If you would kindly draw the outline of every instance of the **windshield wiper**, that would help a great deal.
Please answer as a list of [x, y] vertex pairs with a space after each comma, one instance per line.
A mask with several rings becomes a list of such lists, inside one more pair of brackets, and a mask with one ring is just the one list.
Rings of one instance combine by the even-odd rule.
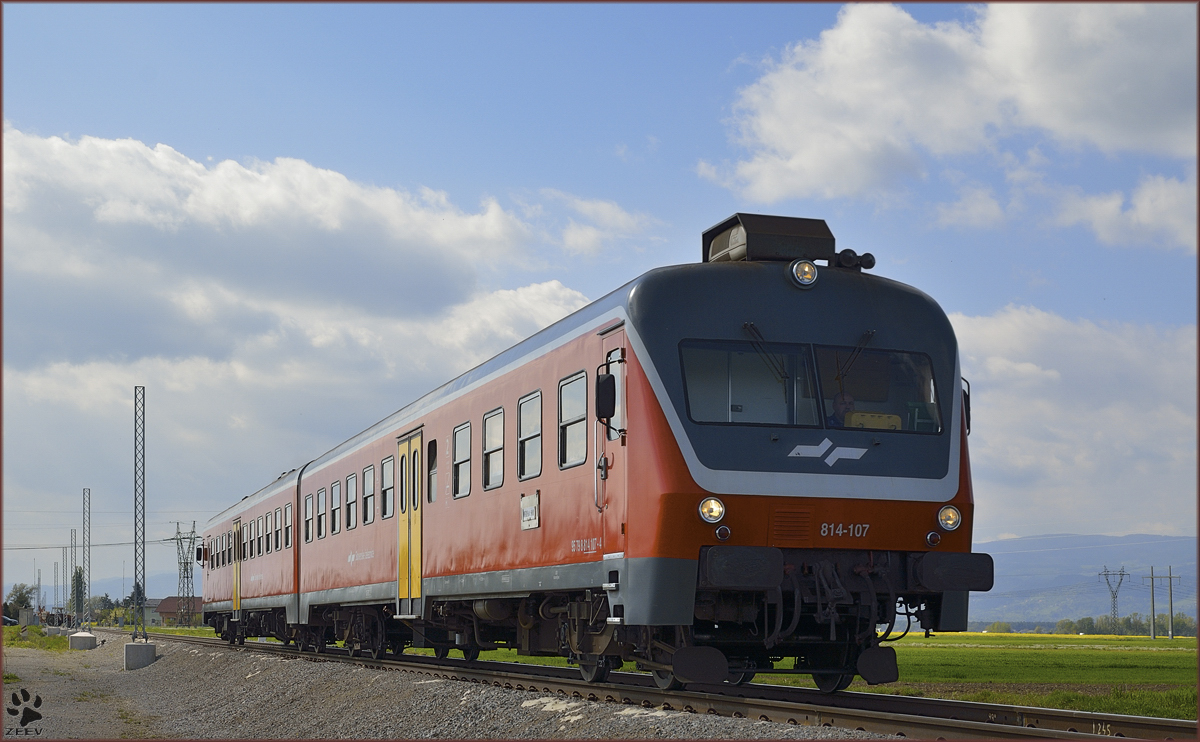
[[838, 384], [839, 394], [844, 392], [844, 379], [853, 365], [859, 358], [863, 350], [873, 337], [876, 331], [871, 328], [865, 332], [847, 358], [844, 364], [839, 361], [837, 351], [835, 351], [835, 362], [838, 366], [838, 370], [835, 378]]
[[789, 377], [786, 371], [786, 364], [782, 356], [777, 356], [768, 352], [765, 347], [765, 339], [760, 330], [751, 322], [743, 322], [743, 328], [751, 337], [751, 344], [778, 382], [786, 387], [786, 383]]

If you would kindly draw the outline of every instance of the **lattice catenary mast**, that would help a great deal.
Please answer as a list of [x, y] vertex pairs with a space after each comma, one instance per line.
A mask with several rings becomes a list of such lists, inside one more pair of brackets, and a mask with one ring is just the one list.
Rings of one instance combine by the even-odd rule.
[[80, 604], [79, 588], [76, 582], [77, 560], [78, 556], [77, 551], [77, 530], [73, 528], [70, 531], [70, 575], [69, 579], [70, 613], [72, 614], [71, 627], [77, 627], [81, 616], [82, 608]]
[[83, 572], [82, 576], [83, 588], [83, 623], [85, 627], [91, 622], [91, 607], [90, 603], [91, 591], [90, 569], [91, 563], [90, 557], [91, 543], [91, 493], [90, 488], [83, 488]]
[[145, 387], [136, 385], [134, 392], [134, 578], [133, 635], [136, 640], [139, 631], [143, 639], [148, 641], [145, 622], [146, 577], [145, 570], [145, 428], [144, 420], [145, 406]]

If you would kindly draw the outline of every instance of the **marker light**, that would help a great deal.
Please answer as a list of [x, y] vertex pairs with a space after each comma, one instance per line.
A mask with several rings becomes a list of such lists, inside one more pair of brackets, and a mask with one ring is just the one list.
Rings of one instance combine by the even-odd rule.
[[952, 531], [958, 528], [961, 523], [962, 519], [961, 513], [956, 507], [947, 505], [940, 509], [938, 515], [938, 521], [940, 526], [945, 530]]
[[699, 515], [706, 523], [716, 523], [722, 520], [725, 514], [725, 507], [721, 500], [713, 497], [703, 499], [699, 506]]
[[814, 284], [818, 276], [816, 266], [811, 260], [801, 259], [791, 263], [789, 267], [789, 274], [791, 278], [799, 287], [804, 288], [810, 287]]

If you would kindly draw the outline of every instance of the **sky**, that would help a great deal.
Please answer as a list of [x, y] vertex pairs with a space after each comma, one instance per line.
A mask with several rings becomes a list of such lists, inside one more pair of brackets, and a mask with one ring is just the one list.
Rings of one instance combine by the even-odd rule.
[[132, 584], [133, 387], [146, 386], [148, 571], [173, 584], [176, 522], [184, 531], [524, 337], [652, 268], [700, 260], [700, 233], [738, 211], [826, 219], [840, 247], [876, 255], [875, 273], [919, 287], [938, 301], [954, 323], [972, 399], [971, 461], [976, 505], [975, 542], [1057, 533], [1195, 535], [1197, 476], [1197, 6], [1190, 4], [826, 5], [822, 4], [3, 4], [3, 587], [41, 577], [46, 593], [72, 527], [82, 532], [82, 488], [92, 490], [92, 584]]

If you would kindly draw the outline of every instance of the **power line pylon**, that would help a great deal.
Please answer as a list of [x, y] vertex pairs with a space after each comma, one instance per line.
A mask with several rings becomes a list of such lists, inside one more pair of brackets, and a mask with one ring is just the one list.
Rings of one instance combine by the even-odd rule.
[[194, 599], [193, 564], [196, 540], [195, 521], [189, 533], [183, 533], [180, 528], [181, 524], [176, 521], [177, 529], [175, 539], [177, 546], [179, 577], [178, 588], [179, 602], [177, 623], [181, 626], [185, 625], [189, 627], [193, 625]]
[[[1124, 570], [1122, 565], [1120, 572], [1112, 572], [1105, 565], [1104, 572], [1099, 574], [1105, 579], [1111, 594], [1111, 612], [1110, 614], [1114, 629], [1114, 631], [1119, 619], [1118, 608], [1118, 602], [1117, 598], [1120, 585], [1123, 581], [1124, 577], [1129, 576]], [[1115, 588], [1112, 584], [1111, 577], [1117, 577], [1118, 579]]]

